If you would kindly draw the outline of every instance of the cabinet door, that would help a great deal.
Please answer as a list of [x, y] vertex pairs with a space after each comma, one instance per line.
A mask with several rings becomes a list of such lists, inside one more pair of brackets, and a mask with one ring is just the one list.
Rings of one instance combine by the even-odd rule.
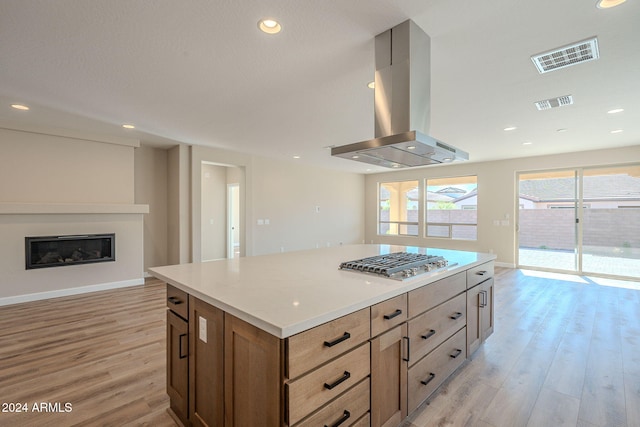
[[479, 347], [482, 340], [481, 315], [481, 306], [483, 298], [482, 289], [481, 285], [477, 285], [467, 291], [467, 357], [470, 357]]
[[281, 426], [283, 402], [282, 390], [283, 374], [282, 350], [284, 346], [278, 338], [225, 312], [225, 424], [228, 427], [260, 426], [267, 427], [277, 427]]
[[224, 416], [223, 359], [224, 355], [223, 348], [224, 333], [223, 324], [224, 318], [223, 311], [191, 296], [189, 300], [190, 350], [189, 375], [189, 383], [190, 393], [189, 408], [190, 421], [195, 426], [223, 426]]
[[408, 342], [406, 322], [383, 334], [371, 341], [371, 427], [378, 427], [398, 426], [407, 415], [407, 365], [408, 351], [406, 347]]
[[494, 329], [494, 280], [492, 277], [481, 285], [482, 298], [481, 317], [481, 329], [482, 341], [492, 334]]
[[170, 408], [179, 419], [185, 424], [187, 424], [188, 410], [188, 357], [189, 352], [188, 343], [188, 326], [187, 322], [169, 310], [167, 310], [167, 393], [170, 398]]

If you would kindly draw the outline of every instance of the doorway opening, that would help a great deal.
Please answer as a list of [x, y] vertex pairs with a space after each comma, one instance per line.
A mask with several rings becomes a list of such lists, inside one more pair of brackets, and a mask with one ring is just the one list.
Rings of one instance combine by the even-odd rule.
[[201, 165], [201, 228], [200, 232], [201, 260], [206, 261], [243, 256], [242, 238], [243, 232], [241, 228], [243, 204], [242, 200], [244, 177], [244, 169], [240, 167], [213, 163], [203, 161]]

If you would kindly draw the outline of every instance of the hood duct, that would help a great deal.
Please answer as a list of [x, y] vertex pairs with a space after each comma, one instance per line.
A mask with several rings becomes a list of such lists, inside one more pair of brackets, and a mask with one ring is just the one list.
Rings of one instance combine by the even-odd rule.
[[446, 144], [428, 135], [430, 123], [430, 38], [410, 19], [375, 37], [375, 93], [374, 97], [375, 125], [375, 139], [332, 148], [331, 155], [348, 159], [391, 168], [402, 168], [445, 163], [457, 160], [468, 160], [468, 153]]

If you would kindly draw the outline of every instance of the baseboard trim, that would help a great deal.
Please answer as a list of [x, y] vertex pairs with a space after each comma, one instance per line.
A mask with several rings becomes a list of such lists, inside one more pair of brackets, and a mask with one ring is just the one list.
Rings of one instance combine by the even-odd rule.
[[0, 298], [0, 306], [16, 304], [60, 297], [87, 293], [106, 290], [135, 286], [144, 284], [144, 278], [138, 278], [140, 279], [135, 279], [78, 287], [29, 294], [6, 297]]
[[515, 264], [500, 262], [496, 262], [493, 264], [497, 267], [511, 268], [512, 269], [516, 268]]

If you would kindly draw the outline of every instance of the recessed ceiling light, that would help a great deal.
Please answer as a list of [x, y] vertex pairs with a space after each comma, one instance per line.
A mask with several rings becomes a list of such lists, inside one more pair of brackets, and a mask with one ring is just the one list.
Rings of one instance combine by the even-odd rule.
[[129, 124], [123, 124], [122, 127], [126, 129], [135, 129], [135, 125]]
[[294, 155], [293, 158], [296, 159], [300, 159], [300, 156], [298, 155]]
[[373, 89], [375, 88], [375, 83], [376, 82], [372, 81], [368, 83], [367, 86], [368, 88]]
[[352, 159], [359, 159], [359, 156], [358, 155], [354, 155], [353, 154]]
[[625, 2], [627, 0], [598, 0], [596, 4], [597, 8], [604, 9], [611, 8], [619, 5]]
[[29, 107], [21, 104], [12, 104], [11, 107], [15, 109], [20, 110], [26, 111], [30, 109]]
[[624, 131], [621, 129], [615, 129], [617, 130], [613, 130], [609, 133], [616, 134], [621, 133]]
[[616, 114], [624, 111], [624, 109], [620, 108], [616, 108], [618, 109], [613, 109], [606, 112], [609, 114]]
[[270, 34], [275, 34], [279, 33], [282, 29], [281, 24], [276, 21], [269, 18], [265, 18], [258, 21], [258, 28], [265, 33]]
[[406, 149], [411, 150], [413, 150], [417, 147], [413, 145], [411, 145], [406, 147], [408, 148]]
[[517, 127], [513, 126], [509, 126], [511, 127], [507, 127], [502, 130], [506, 131], [512, 131], [517, 129]]
[[528, 145], [532, 145], [532, 142], [523, 142], [522, 145], [526, 146]]

